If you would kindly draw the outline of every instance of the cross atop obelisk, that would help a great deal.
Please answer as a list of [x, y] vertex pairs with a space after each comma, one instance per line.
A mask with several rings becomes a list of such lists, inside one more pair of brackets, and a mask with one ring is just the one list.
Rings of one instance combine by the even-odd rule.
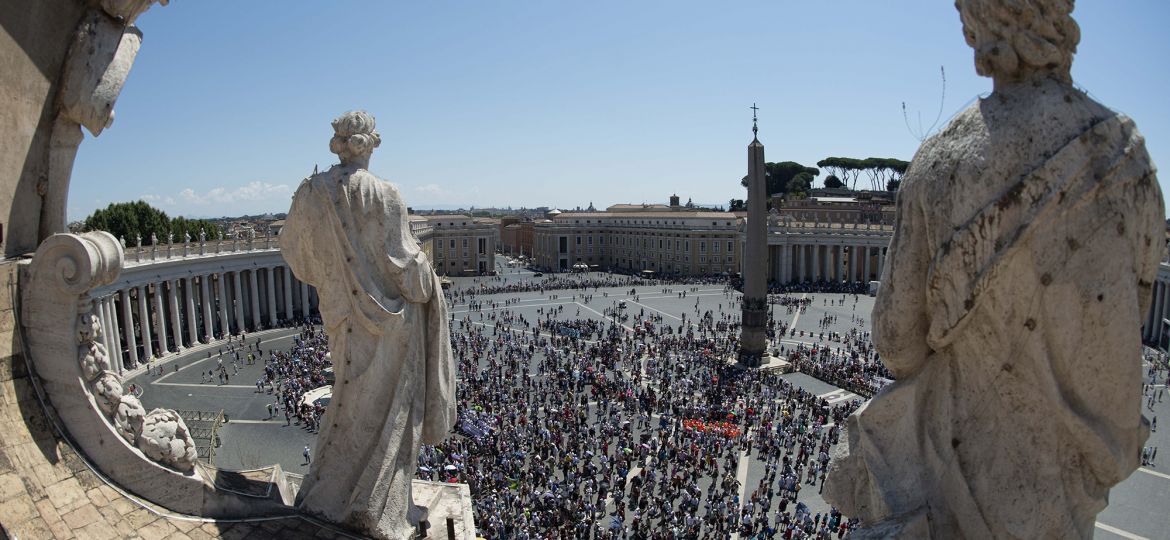
[[750, 107], [753, 111], [753, 126], [752, 130], [753, 132], [753, 136], [755, 139], [758, 132], [757, 119], [757, 114], [758, 108], [754, 102], [753, 103], [752, 107]]

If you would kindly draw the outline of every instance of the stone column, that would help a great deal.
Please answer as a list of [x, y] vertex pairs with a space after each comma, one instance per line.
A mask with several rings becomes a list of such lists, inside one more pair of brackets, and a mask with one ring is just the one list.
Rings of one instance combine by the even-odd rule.
[[138, 309], [139, 307], [138, 319], [139, 331], [142, 339], [143, 353], [143, 361], [148, 362], [154, 358], [153, 351], [153, 341], [151, 337], [151, 320], [148, 307], [147, 296], [147, 285], [140, 285], [137, 290], [138, 294]]
[[243, 313], [244, 300], [246, 296], [243, 291], [239, 271], [232, 272], [233, 286], [234, 309], [235, 323], [237, 329], [241, 331], [245, 328], [245, 323]]
[[808, 272], [807, 279], [811, 282], [817, 281], [817, 244], [809, 243], [804, 249], [808, 251], [806, 255], [808, 258]]
[[869, 248], [867, 244], [866, 247], [861, 248], [861, 262], [865, 263], [866, 269], [865, 267], [866, 276], [860, 279], [863, 282], [869, 283]]
[[825, 280], [828, 282], [836, 281], [837, 277], [837, 267], [835, 253], [837, 246], [826, 245], [824, 248], [823, 259], [823, 272], [825, 276]]
[[802, 243], [793, 247], [796, 251], [797, 261], [796, 273], [797, 280], [803, 282], [805, 279], [805, 272], [804, 268], [805, 264], [805, 247]]
[[182, 335], [182, 323], [179, 311], [179, 293], [178, 280], [171, 280], [167, 282], [168, 290], [168, 296], [171, 320], [171, 328], [172, 332], [171, 336], [171, 340], [177, 352], [183, 350]]
[[809, 281], [815, 281], [818, 279], [820, 263], [819, 252], [819, 244], [810, 243], [808, 247], [809, 253], [809, 264], [808, 277]]
[[125, 365], [122, 361], [122, 328], [118, 328], [118, 306], [115, 301], [120, 291], [115, 291], [110, 297], [110, 343], [114, 346], [109, 350], [111, 360], [117, 367], [120, 375], [125, 369]]
[[1155, 280], [1148, 312], [1144, 325], [1143, 334], [1143, 340], [1152, 341], [1154, 328], [1154, 321], [1156, 317], [1156, 301], [1158, 297], [1158, 282]]
[[837, 256], [837, 251], [840, 246], [825, 245], [823, 254], [824, 262], [823, 270], [826, 282], [834, 282], [838, 280], [839, 276], [840, 261]]
[[825, 277], [825, 253], [824, 246], [819, 243], [814, 243], [812, 249], [812, 261], [815, 268], [812, 278], [816, 281], [824, 281]]
[[267, 302], [269, 326], [274, 329], [277, 325], [278, 315], [276, 307], [275, 286], [275, 267], [268, 267], [265, 272], [266, 282]]
[[1156, 292], [1155, 299], [1155, 315], [1153, 323], [1153, 338], [1156, 343], [1160, 344], [1163, 333], [1163, 328], [1162, 321], [1165, 316], [1165, 304], [1167, 284], [1159, 281], [1155, 281], [1155, 288]]
[[229, 301], [226, 271], [218, 273], [217, 285], [219, 289], [219, 297], [220, 303], [218, 312], [221, 331], [223, 338], [230, 334], [230, 320], [228, 314]]
[[205, 274], [200, 277], [200, 286], [204, 336], [205, 342], [209, 343], [212, 341], [214, 332], [211, 299], [210, 274]]
[[[103, 297], [94, 300], [95, 306], [99, 319], [101, 327], [101, 343], [105, 348], [112, 359], [113, 343], [112, 338], [114, 334], [112, 327], [111, 318], [110, 297]], [[114, 371], [120, 374], [121, 370], [116, 366], [116, 362], [110, 361]]]
[[1152, 305], [1154, 311], [1151, 323], [1151, 340], [1156, 341], [1160, 340], [1161, 332], [1161, 321], [1164, 316], [1164, 308], [1163, 303], [1165, 296], [1165, 292], [1166, 284], [1156, 280], [1154, 289], [1155, 293]]
[[817, 251], [817, 255], [819, 267], [819, 279], [823, 281], [831, 281], [829, 274], [829, 270], [831, 269], [831, 264], [827, 260], [831, 254], [829, 245], [818, 245]]
[[257, 273], [256, 269], [249, 270], [249, 283], [250, 289], [249, 294], [251, 301], [251, 315], [252, 331], [258, 331], [262, 328], [262, 320], [260, 316], [259, 291]]
[[855, 245], [851, 246], [851, 253], [849, 263], [849, 275], [847, 280], [851, 282], [856, 281], [861, 281], [862, 268], [866, 253], [865, 248], [860, 245]]
[[292, 273], [289, 266], [283, 266], [281, 271], [282, 275], [283, 293], [285, 318], [291, 321], [294, 317], [292, 287]]
[[193, 278], [189, 276], [184, 279], [185, 306], [186, 310], [188, 337], [187, 346], [191, 347], [200, 341], [197, 326], [194, 298], [194, 289]]
[[1155, 279], [1152, 295], [1145, 331], [1145, 339], [1149, 341], [1154, 341], [1156, 332], [1155, 321], [1157, 320], [1158, 314], [1157, 304], [1160, 297], [1160, 283]]
[[782, 284], [787, 282], [785, 275], [786, 271], [786, 267], [788, 250], [788, 245], [784, 244], [777, 247], [778, 270], [776, 278], [778, 282]]
[[1163, 322], [1167, 315], [1167, 311], [1170, 311], [1170, 283], [1166, 282], [1161, 282], [1161, 301], [1158, 316], [1154, 326], [1157, 330], [1157, 342], [1160, 345], [1165, 333]]
[[131, 369], [135, 368], [138, 364], [137, 345], [133, 324], [133, 312], [128, 291], [124, 289], [119, 291], [124, 325], [122, 330], [126, 344], [128, 364], [125, 364]]
[[877, 273], [879, 280], [881, 277], [884, 265], [885, 253], [884, 254], [885, 247], [878, 247], [876, 256], [877, 262]]
[[302, 281], [300, 284], [300, 293], [302, 316], [307, 319], [310, 315], [310, 310], [309, 289], [308, 284]]
[[159, 356], [166, 356], [168, 349], [168, 344], [166, 322], [166, 316], [164, 296], [165, 296], [164, 282], [160, 281], [155, 283], [154, 306], [154, 316], [153, 320], [154, 324], [155, 332], [158, 338]]
[[[832, 258], [834, 259], [833, 264], [834, 268], [833, 273], [835, 281], [839, 282], [848, 278], [844, 275], [848, 273], [849, 266], [846, 265], [844, 246], [840, 245], [834, 247], [834, 252]], [[850, 259], [851, 260], [854, 254], [850, 253]]]

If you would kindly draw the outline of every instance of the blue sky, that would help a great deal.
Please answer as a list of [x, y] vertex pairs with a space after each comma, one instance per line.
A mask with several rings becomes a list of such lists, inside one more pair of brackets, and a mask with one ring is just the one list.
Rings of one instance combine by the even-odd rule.
[[[911, 158], [917, 146], [918, 116], [928, 128], [939, 111], [940, 65], [946, 71], [946, 94], [941, 123], [991, 88], [991, 80], [976, 76], [954, 4], [948, 0], [715, 2], [641, 1], [228, 2], [221, 0], [175, 0], [138, 18], [144, 43], [116, 108], [116, 121], [101, 137], [83, 142], [75, 164], [69, 203], [70, 220], [110, 203], [144, 198], [173, 215], [212, 216], [286, 211], [295, 186], [319, 164], [323, 169], [336, 161], [328, 151], [331, 119], [351, 108], [374, 113], [384, 142], [372, 158], [371, 171], [398, 184], [410, 206], [577, 206], [666, 201], [671, 192], [704, 204], [742, 198], [752, 102], [760, 106], [760, 135], [770, 161], [794, 160], [809, 165], [827, 156]], [[1155, 163], [1170, 162], [1169, 38], [1170, 3], [1156, 0], [1098, 1], [1080, 1], [1074, 14], [1083, 31], [1073, 79], [1097, 100], [1136, 119]], [[904, 101], [912, 121], [908, 130], [901, 108]]]

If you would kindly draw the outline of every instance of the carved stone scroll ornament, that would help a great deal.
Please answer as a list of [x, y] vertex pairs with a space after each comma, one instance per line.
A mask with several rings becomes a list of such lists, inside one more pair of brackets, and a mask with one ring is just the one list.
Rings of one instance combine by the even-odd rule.
[[207, 490], [208, 484], [196, 461], [194, 440], [180, 417], [174, 411], [157, 409], [147, 413], [137, 398], [124, 394], [123, 381], [113, 369], [111, 355], [103, 343], [101, 322], [90, 292], [114, 282], [121, 271], [125, 254], [115, 237], [102, 231], [79, 235], [56, 234], [43, 241], [31, 261], [23, 263], [20, 280], [20, 323], [27, 340], [26, 350], [49, 407], [66, 436], [98, 470], [124, 488], [172, 510], [193, 515], [230, 515], [236, 511], [224, 498]]
[[[110, 355], [102, 341], [102, 326], [89, 291], [113, 281], [121, 271], [123, 253], [120, 244], [109, 233], [95, 232], [82, 235], [56, 234], [42, 244], [29, 267], [24, 317], [39, 375], [43, 378], [51, 401], [66, 422], [66, 427], [84, 448], [92, 441], [92, 435], [80, 435], [70, 420], [85, 422], [87, 432], [100, 425], [105, 433], [116, 435], [150, 459], [182, 473], [190, 474], [195, 467], [196, 455], [194, 442], [183, 420], [174, 411], [159, 409], [146, 413], [137, 398], [125, 394], [121, 377], [113, 370]], [[62, 325], [59, 321], [72, 319], [73, 325]], [[62, 357], [76, 359], [64, 364]], [[71, 355], [66, 347], [74, 348]]]

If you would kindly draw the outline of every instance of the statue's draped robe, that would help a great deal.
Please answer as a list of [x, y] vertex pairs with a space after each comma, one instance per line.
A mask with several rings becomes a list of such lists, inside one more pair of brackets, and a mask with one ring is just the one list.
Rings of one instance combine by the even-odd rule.
[[[848, 419], [848, 456], [838, 460], [824, 493], [844, 513], [870, 523], [916, 522], [902, 534], [972, 538], [1090, 538], [1094, 515], [1106, 506], [1108, 489], [1133, 472], [1149, 429], [1140, 414], [1140, 335], [1164, 241], [1162, 197], [1141, 136], [1128, 118], [1108, 111], [1069, 88], [1069, 96], [1042, 94], [1028, 109], [1036, 118], [1011, 118], [1019, 109], [998, 110], [994, 95], [961, 113], [947, 129], [924, 144], [906, 174], [897, 203], [897, 221], [875, 308], [873, 339], [882, 360], [898, 379]], [[1059, 107], [1074, 108], [1073, 114], [1052, 115]], [[1036, 128], [1007, 129], [1022, 124]]]
[[455, 375], [446, 320], [446, 306], [437, 276], [409, 230], [406, 207], [395, 187], [364, 170], [338, 166], [305, 180], [297, 190], [280, 238], [282, 253], [297, 277], [317, 288], [321, 314], [329, 340], [335, 376], [331, 403], [323, 417], [313, 462], [298, 494], [298, 504], [304, 511], [386, 538], [406, 538], [418, 517], [411, 501], [410, 484], [416, 470], [419, 445], [441, 443], [455, 422]]

